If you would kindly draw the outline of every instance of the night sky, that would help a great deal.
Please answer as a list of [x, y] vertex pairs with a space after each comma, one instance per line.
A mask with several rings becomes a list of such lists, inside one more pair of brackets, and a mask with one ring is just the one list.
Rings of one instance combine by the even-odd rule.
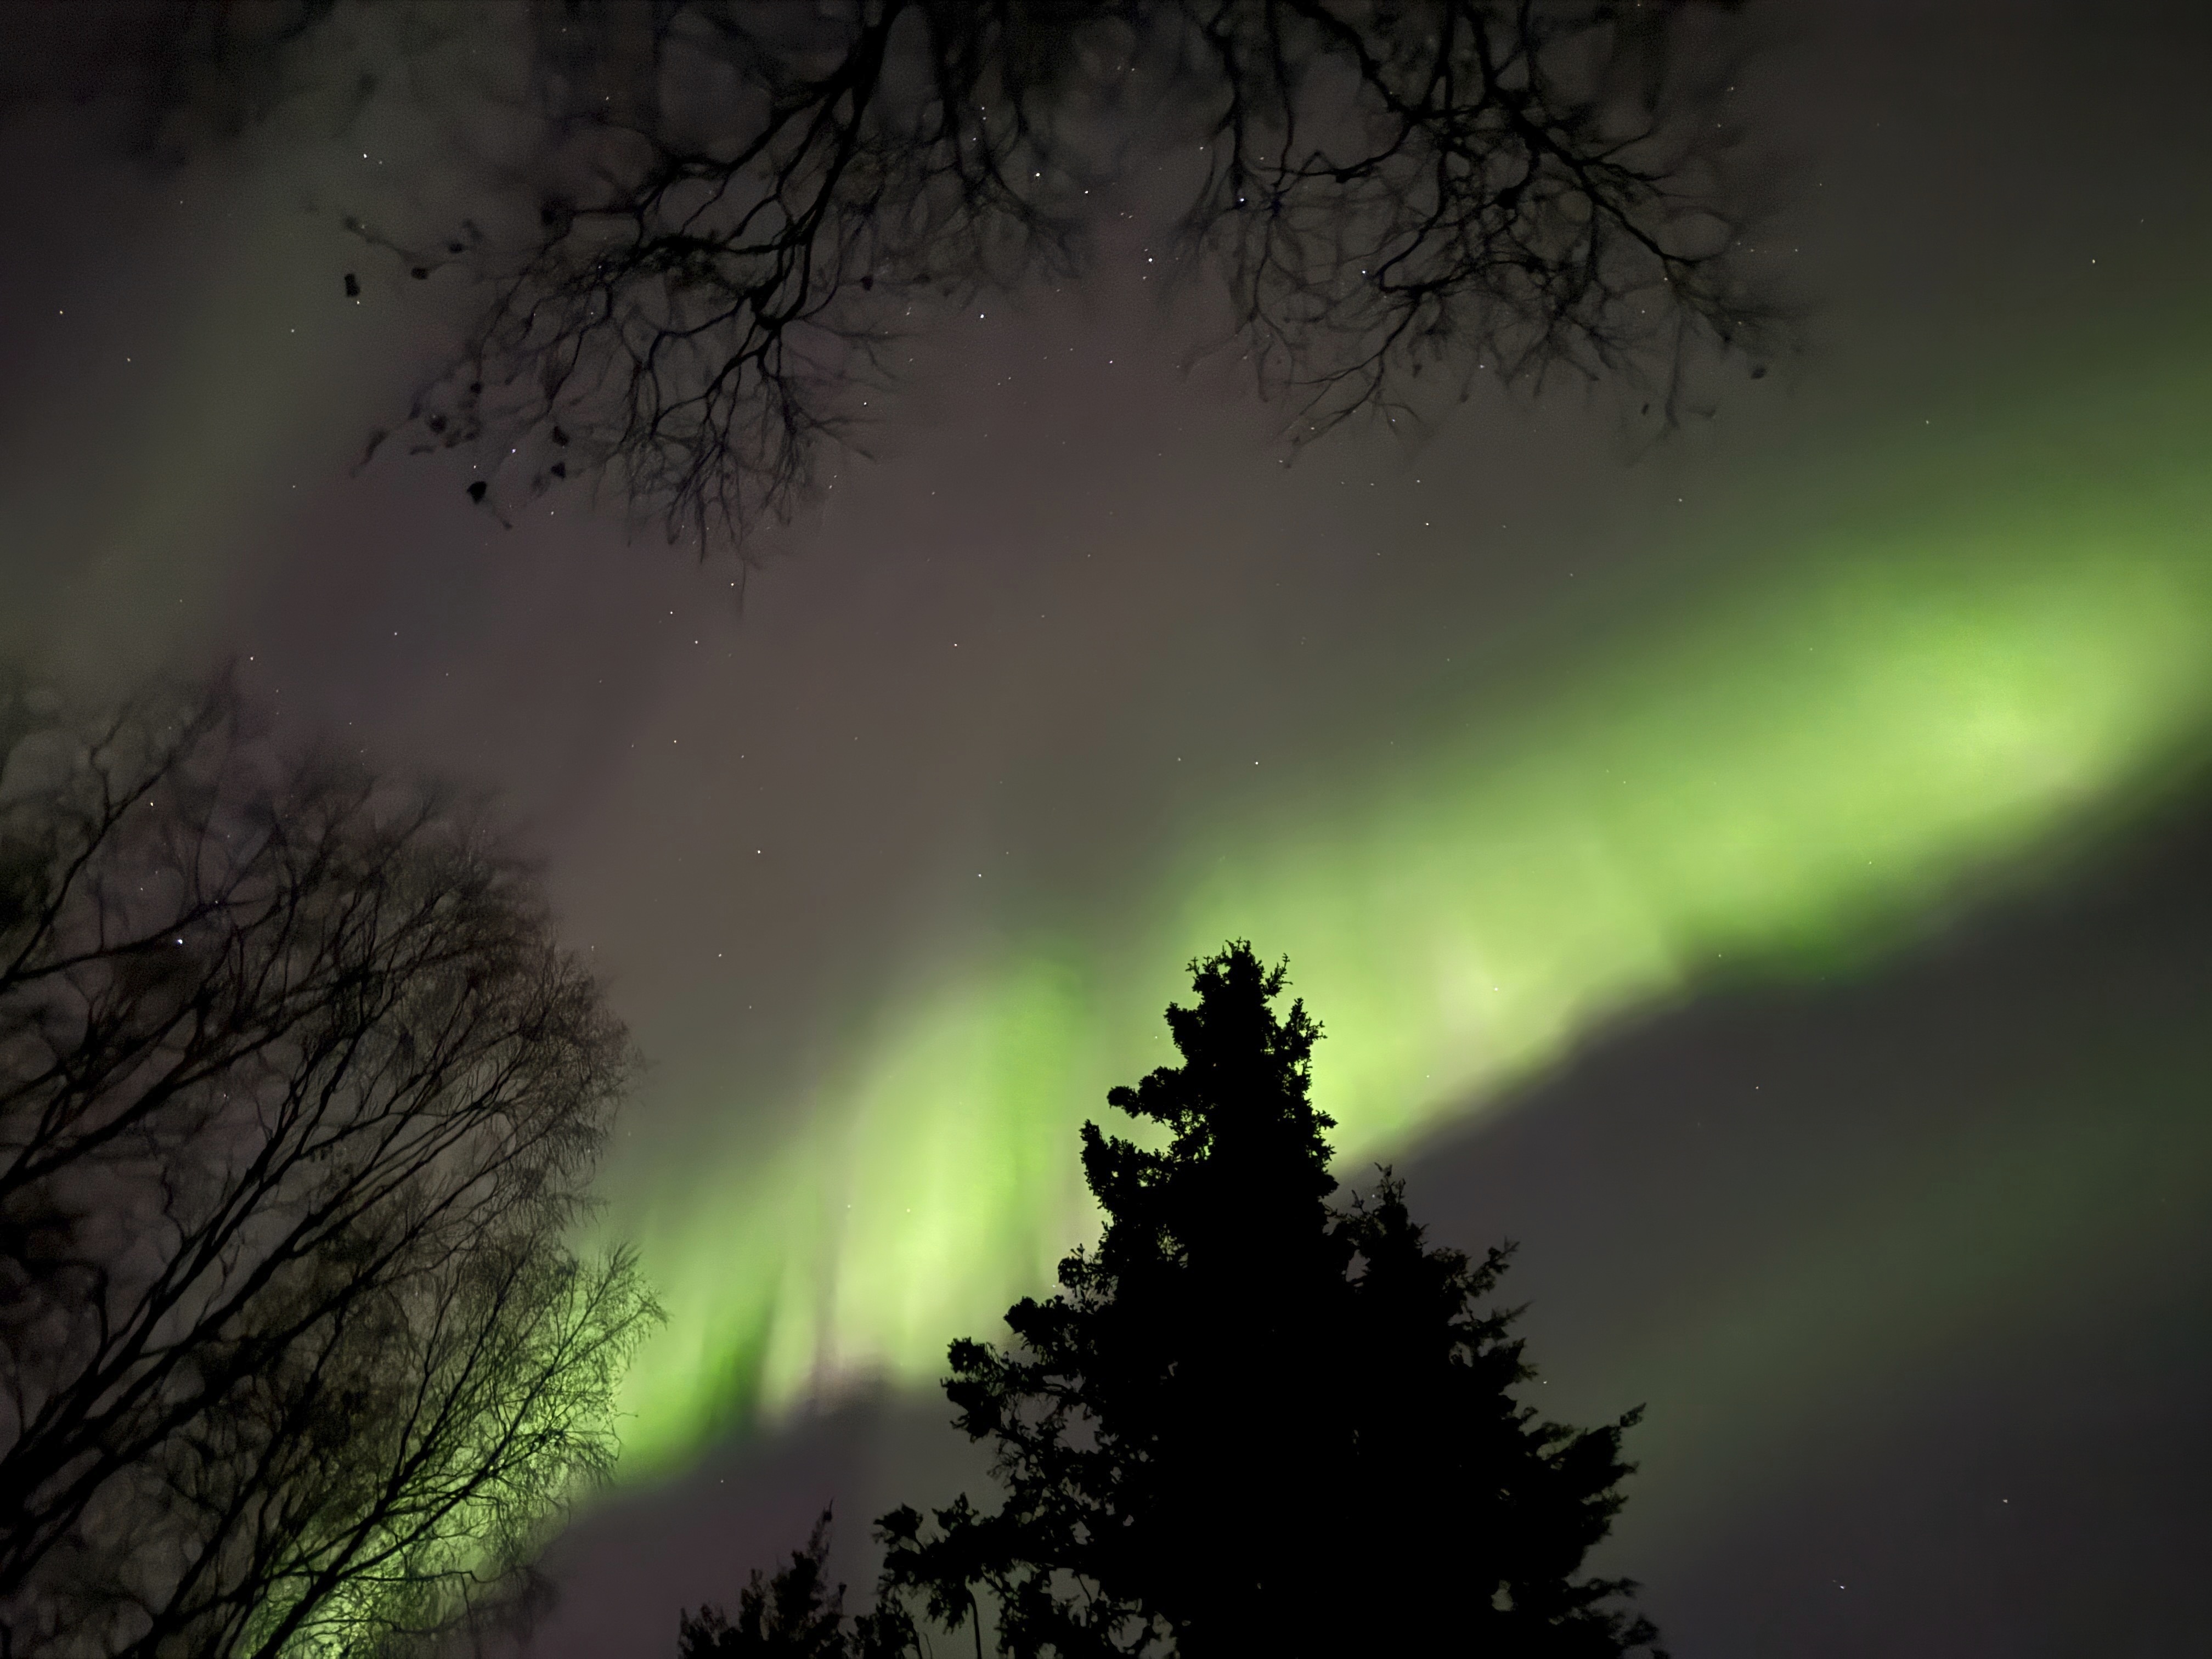
[[131, 162], [82, 113], [37, 112], [7, 128], [0, 266], [0, 647], [51, 672], [118, 679], [231, 658], [267, 707], [374, 760], [493, 792], [650, 1062], [601, 1181], [606, 1232], [637, 1241], [672, 1316], [631, 1379], [626, 1480], [551, 1549], [561, 1598], [531, 1653], [672, 1652], [678, 1605], [727, 1599], [835, 1500], [846, 1575], [868, 1579], [864, 1522], [894, 1502], [944, 1500], [978, 1468], [931, 1385], [950, 1336], [980, 1334], [1083, 1233], [1073, 1127], [1156, 1058], [1181, 963], [1234, 933], [1280, 955], [1328, 1030], [1315, 1075], [1350, 1175], [1389, 1159], [1440, 1238], [1473, 1248], [1509, 1235], [1546, 1411], [1589, 1421], [1644, 1403], [1628, 1506], [1599, 1566], [1633, 1576], [1677, 1656], [2156, 1654], [2198, 1650], [2212, 1440], [2212, 561], [2211, 40], [2191, 7], [1887, 3], [1790, 8], [1741, 92], [1781, 203], [1761, 244], [1808, 312], [1805, 353], [1659, 446], [1631, 448], [1606, 398], [1486, 391], [1417, 441], [1355, 431], [1285, 456], [1234, 362], [1183, 367], [1202, 324], [1170, 306], [1136, 233], [1082, 286], [994, 298], [916, 347], [915, 380], [752, 574], [639, 537], [580, 489], [497, 520], [468, 504], [466, 462], [358, 454], [451, 337], [454, 296], [378, 267], [334, 223], [355, 199], [434, 204], [451, 179], [405, 111], [371, 107], [349, 145], [257, 139], [173, 171]]

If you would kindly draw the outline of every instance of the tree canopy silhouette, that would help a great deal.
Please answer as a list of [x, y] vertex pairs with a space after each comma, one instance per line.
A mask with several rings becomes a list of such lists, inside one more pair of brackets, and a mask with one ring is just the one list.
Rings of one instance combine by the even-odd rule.
[[[638, 514], [704, 548], [736, 544], [757, 518], [782, 514], [813, 488], [824, 441], [854, 439], [927, 322], [969, 312], [973, 295], [1085, 270], [1132, 216], [1168, 227], [1151, 254], [1212, 288], [1220, 334], [1284, 405], [1293, 445], [1364, 413], [1397, 422], [1490, 374], [1526, 387], [1560, 374], [1616, 381], [1660, 424], [1694, 405], [1698, 366], [1754, 358], [1778, 313], [1742, 235], [1756, 209], [1728, 103], [1744, 40], [1718, 21], [1736, 0], [550, 0], [493, 9], [402, 3], [370, 13], [320, 0], [280, 0], [258, 11], [204, 0], [125, 14], [110, 60], [130, 67], [153, 134], [232, 129], [313, 87], [341, 109], [387, 82], [434, 88], [458, 158], [472, 145], [490, 155], [450, 222], [357, 205], [350, 224], [406, 283], [465, 276], [477, 306], [465, 345], [391, 436], [415, 449], [458, 448], [477, 462], [477, 499], [524, 498], [568, 479], [601, 479]], [[392, 54], [465, 68], [392, 74]]]
[[[992, 1447], [1002, 1502], [988, 1510], [964, 1495], [928, 1516], [903, 1507], [878, 1522], [886, 1552], [878, 1610], [858, 1626], [808, 1625], [827, 1653], [917, 1650], [921, 1632], [994, 1624], [997, 1650], [1018, 1659], [1449, 1653], [1592, 1659], [1651, 1646], [1657, 1632], [1624, 1603], [1634, 1585], [1582, 1572], [1621, 1504], [1622, 1437], [1637, 1413], [1592, 1430], [1545, 1421], [1514, 1394], [1533, 1376], [1508, 1311], [1484, 1307], [1507, 1262], [1502, 1247], [1479, 1261], [1427, 1243], [1387, 1170], [1373, 1194], [1333, 1204], [1327, 1118], [1309, 1100], [1310, 1056], [1321, 1030], [1298, 1002], [1276, 1012], [1285, 976], [1239, 943], [1193, 968], [1196, 1002], [1167, 1012], [1181, 1060], [1109, 1096], [1113, 1105], [1159, 1131], [1146, 1145], [1085, 1127], [1083, 1165], [1106, 1220], [1100, 1241], [1060, 1263], [1058, 1294], [1009, 1310], [1010, 1346], [955, 1342], [946, 1389], [961, 1429]], [[748, 1597], [748, 1607], [821, 1606], [823, 1534], [807, 1554]], [[716, 1653], [783, 1652], [734, 1645]]]
[[852, 1620], [844, 1613], [845, 1585], [832, 1583], [827, 1572], [831, 1514], [823, 1512], [804, 1548], [793, 1552], [790, 1564], [769, 1577], [756, 1570], [741, 1595], [738, 1618], [732, 1622], [720, 1608], [710, 1605], [683, 1616], [679, 1627], [678, 1659], [893, 1659], [905, 1652], [910, 1623], [896, 1613], [867, 1613]]
[[119, 710], [71, 712], [55, 694], [0, 684], [0, 1650], [15, 1657], [388, 1651], [503, 1595], [575, 1490], [613, 1459], [613, 1387], [654, 1310], [624, 1254], [580, 1259], [564, 1243], [629, 1065], [627, 1041], [585, 969], [556, 945], [529, 872], [438, 797], [340, 766], [289, 758], [244, 731], [229, 696], [149, 696]]

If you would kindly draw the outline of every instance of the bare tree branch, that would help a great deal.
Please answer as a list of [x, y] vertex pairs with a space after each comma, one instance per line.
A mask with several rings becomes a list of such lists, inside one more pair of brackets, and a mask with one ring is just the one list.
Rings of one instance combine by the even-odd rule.
[[1528, 382], [1562, 371], [1656, 394], [1669, 422], [1684, 415], [1686, 376], [1700, 357], [1756, 345], [1780, 319], [1774, 304], [1753, 293], [1734, 256], [1745, 194], [1727, 171], [1733, 135], [1724, 109], [1726, 60], [1682, 64], [1685, 5], [1606, 0], [1431, 0], [1431, 3], [1352, 6], [1321, 0], [1190, 0], [1184, 15], [1203, 52], [1185, 71], [1193, 94], [1214, 109], [1206, 176], [1184, 222], [1188, 241], [1224, 283], [1263, 387], [1291, 400], [1293, 442], [1303, 444], [1357, 415], [1415, 413], [1413, 382], [1433, 368], [1460, 392], [1480, 374]]
[[604, 1473], [613, 1455], [612, 1387], [654, 1310], [626, 1255], [580, 1261], [563, 1245], [630, 1061], [590, 975], [555, 946], [527, 872], [439, 798], [324, 765], [289, 763], [242, 730], [235, 702], [221, 691], [193, 702], [149, 699], [105, 720], [71, 719], [17, 695], [0, 712], [0, 1611], [12, 1653], [291, 1652], [357, 1647], [449, 1619], [520, 1563], [576, 1484]]
[[854, 442], [862, 404], [893, 380], [896, 342], [980, 290], [1078, 270], [1107, 204], [1132, 199], [1127, 155], [1204, 155], [1200, 168], [1170, 173], [1187, 267], [1219, 283], [1262, 392], [1284, 398], [1294, 446], [1367, 413], [1395, 423], [1487, 375], [1532, 388], [1559, 374], [1617, 383], [1662, 427], [1693, 412], [1698, 370], [1781, 345], [1783, 309], [1747, 275], [1741, 242], [1752, 206], [1726, 106], [1733, 48], [1697, 0], [860, 0], [805, 9], [744, 0], [665, 0], [649, 12], [584, 5], [564, 12], [581, 35], [539, 86], [552, 130], [532, 234], [510, 243], [470, 225], [436, 255], [388, 243], [407, 260], [460, 263], [487, 285], [488, 304], [461, 359], [418, 398], [403, 435], [415, 449], [458, 448], [477, 459], [477, 498], [532, 497], [570, 477], [605, 480], [632, 511], [706, 550], [732, 545], [809, 495], [824, 447]]
[[1294, 447], [1370, 413], [1395, 426], [1464, 394], [1480, 376], [1534, 390], [1563, 378], [1610, 383], [1656, 428], [1702, 410], [1716, 368], [1748, 368], [1788, 344], [1788, 317], [1746, 246], [1760, 195], [1741, 162], [1729, 97], [1748, 39], [1730, 23], [1736, 0], [541, 0], [501, 9], [273, 0], [248, 29], [223, 5], [184, 6], [151, 47], [126, 30], [123, 80], [170, 131], [220, 131], [232, 112], [318, 95], [327, 121], [375, 76], [362, 39], [410, 66], [442, 54], [482, 71], [417, 77], [477, 173], [453, 222], [349, 221], [363, 242], [412, 278], [452, 273], [476, 284], [465, 344], [379, 445], [464, 453], [477, 468], [469, 495], [501, 514], [568, 480], [592, 483], [672, 538], [751, 556], [745, 538], [817, 490], [825, 453], [855, 446], [908, 356], [901, 343], [978, 293], [1079, 271], [1103, 221], [1133, 210], [1181, 226], [1179, 269], [1225, 294], [1232, 343], [1282, 406]]
[[[591, 109], [586, 89], [605, 83], [605, 55], [583, 55], [599, 76], [541, 90], [561, 116], [531, 235], [514, 246], [471, 224], [448, 249], [489, 283], [491, 298], [460, 362], [418, 398], [404, 433], [416, 448], [455, 447], [478, 456], [493, 486], [535, 493], [567, 477], [605, 476], [632, 509], [702, 549], [737, 541], [763, 516], [781, 517], [811, 489], [823, 441], [851, 442], [862, 392], [886, 381], [889, 349], [919, 321], [988, 283], [1008, 283], [1072, 258], [1079, 155], [1060, 137], [1083, 23], [1119, 9], [1094, 0], [1068, 0], [1047, 18], [1018, 0], [958, 5], [886, 1], [817, 9], [708, 3], [662, 6], [630, 94]], [[584, 9], [610, 31], [625, 12]]]

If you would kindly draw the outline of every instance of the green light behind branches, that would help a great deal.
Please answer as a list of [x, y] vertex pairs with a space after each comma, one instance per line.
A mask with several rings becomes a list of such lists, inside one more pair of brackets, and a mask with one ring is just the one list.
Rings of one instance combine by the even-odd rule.
[[930, 1383], [953, 1335], [984, 1333], [1092, 1226], [1075, 1163], [1075, 1125], [1103, 1112], [1103, 1089], [1158, 1061], [1158, 1016], [1179, 963], [1235, 936], [1291, 958], [1295, 983], [1328, 1031], [1316, 1060], [1316, 1097], [1339, 1121], [1340, 1167], [1354, 1170], [1476, 1110], [1607, 1023], [1688, 994], [1710, 976], [1818, 972], [1867, 960], [1966, 896], [2138, 810], [2193, 766], [2212, 717], [2212, 489], [2200, 378], [2180, 375], [2073, 400], [2055, 417], [1941, 443], [1925, 428], [1887, 458], [1858, 458], [1713, 536], [1729, 550], [1674, 599], [1553, 648], [1540, 670], [1471, 694], [1453, 729], [1386, 772], [1351, 763], [1302, 810], [1193, 836], [1158, 892], [1135, 895], [1112, 930], [1052, 937], [953, 973], [892, 1012], [821, 1085], [802, 1133], [667, 1169], [612, 1220], [639, 1240], [671, 1316], [630, 1376], [626, 1470], [667, 1468], [734, 1424], [860, 1379]]

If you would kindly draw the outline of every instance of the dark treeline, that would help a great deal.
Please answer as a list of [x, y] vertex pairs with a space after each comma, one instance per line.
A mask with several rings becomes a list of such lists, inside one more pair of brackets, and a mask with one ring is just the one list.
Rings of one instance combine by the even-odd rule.
[[963, 1495], [927, 1516], [904, 1506], [875, 1523], [885, 1553], [877, 1605], [854, 1616], [827, 1575], [828, 1518], [786, 1568], [746, 1586], [734, 1620], [711, 1607], [682, 1621], [680, 1659], [908, 1655], [986, 1645], [1018, 1659], [1451, 1653], [1586, 1659], [1652, 1648], [1657, 1632], [1626, 1605], [1632, 1583], [1580, 1575], [1621, 1504], [1622, 1437], [1636, 1414], [1594, 1430], [1543, 1421], [1513, 1391], [1533, 1376], [1507, 1312], [1484, 1306], [1507, 1261], [1502, 1248], [1479, 1261], [1427, 1243], [1387, 1170], [1372, 1194], [1335, 1203], [1325, 1117], [1309, 1103], [1310, 1055], [1321, 1030], [1299, 1004], [1274, 1012], [1285, 978], [1240, 943], [1193, 969], [1196, 1003], [1167, 1012], [1182, 1062], [1109, 1094], [1113, 1106], [1165, 1132], [1158, 1151], [1085, 1127], [1083, 1166], [1107, 1222], [1098, 1243], [1060, 1263], [1058, 1294], [1012, 1308], [1007, 1346], [956, 1341], [945, 1387], [961, 1430], [991, 1446], [1000, 1502], [987, 1510]]

